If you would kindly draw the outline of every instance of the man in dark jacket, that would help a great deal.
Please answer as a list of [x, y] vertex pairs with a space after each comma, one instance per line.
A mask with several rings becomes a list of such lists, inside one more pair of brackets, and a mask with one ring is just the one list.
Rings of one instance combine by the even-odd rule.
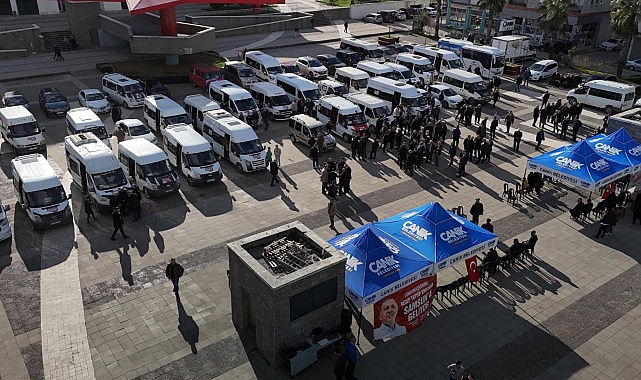
[[465, 167], [469, 158], [469, 153], [465, 151], [460, 153], [459, 168], [457, 175], [459, 177], [464, 177], [465, 175]]
[[601, 219], [599, 228], [595, 237], [597, 238], [600, 237], [605, 237], [605, 234], [609, 227], [614, 226], [617, 222], [617, 217], [615, 211], [612, 209], [608, 209], [608, 210], [602, 219]]
[[272, 176], [270, 186], [274, 186], [274, 182], [279, 182], [278, 175], [279, 170], [278, 165], [276, 162], [277, 161], [271, 161], [269, 165], [270, 165], [269, 169]]
[[513, 150], [517, 152], [519, 152], [519, 147], [522, 137], [523, 133], [519, 130], [521, 129], [516, 129], [514, 133], [513, 139], [514, 141], [513, 146]]
[[379, 147], [379, 144], [378, 139], [374, 139], [374, 140], [371, 147], [369, 157], [371, 159], [376, 159], [376, 154]]
[[175, 259], [172, 258], [166, 268], [166, 276], [170, 279], [174, 286], [173, 291], [178, 297], [178, 289], [179, 291], [178, 285], [180, 277], [184, 274], [184, 268], [180, 264], [176, 263]]
[[132, 190], [128, 190], [128, 208], [133, 214], [133, 222], [136, 222], [141, 219], [141, 201], [142, 197], [139, 192], [135, 192]]
[[399, 149], [398, 154], [398, 164], [401, 169], [404, 169], [407, 159], [407, 148], [404, 142]]
[[310, 157], [312, 160], [314, 170], [315, 169], [319, 168], [319, 152], [317, 144], [314, 144], [310, 149]]
[[124, 220], [119, 207], [115, 207], [112, 213], [112, 218], [114, 229], [113, 234], [112, 232], [111, 240], [114, 241], [116, 240], [115, 236], [118, 230], [121, 232], [123, 239], [126, 239], [130, 237], [125, 234], [123, 227], [124, 225]]
[[472, 222], [478, 225], [479, 221], [479, 216], [483, 214], [484, 210], [483, 209], [483, 205], [480, 201], [480, 198], [477, 198], [475, 203], [472, 206], [470, 210], [470, 214], [472, 215]]

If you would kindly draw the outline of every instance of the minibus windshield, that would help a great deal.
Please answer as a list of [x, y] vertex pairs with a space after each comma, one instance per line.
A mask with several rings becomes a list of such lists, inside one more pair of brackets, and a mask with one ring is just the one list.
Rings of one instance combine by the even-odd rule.
[[140, 166], [143, 172], [146, 177], [153, 177], [171, 173], [171, 170], [166, 159], [165, 160], [143, 165]]
[[27, 199], [27, 203], [29, 207], [40, 208], [58, 204], [66, 200], [67, 197], [63, 188], [61, 185], [54, 187], [50, 188], [26, 193]]
[[416, 98], [403, 98], [403, 103], [410, 106], [411, 107], [421, 107], [426, 105], [427, 104], [425, 98], [422, 96], [420, 96]]
[[366, 124], [367, 122], [362, 112], [358, 112], [360, 113], [357, 113], [346, 115], [347, 123], [347, 125], [357, 125]]
[[281, 66], [280, 65], [278, 66], [267, 67], [266, 70], [268, 74], [274, 74], [272, 75], [278, 74], [282, 74], [283, 72], [283, 70]]
[[191, 122], [190, 117], [186, 114], [178, 114], [180, 115], [169, 116], [164, 118], [164, 125], [167, 126], [175, 124], [183, 123], [186, 124], [191, 124]]
[[264, 149], [262, 145], [258, 139], [254, 140], [236, 143], [235, 144], [238, 149], [238, 153], [244, 155], [258, 153], [262, 151]]
[[280, 95], [273, 96], [268, 98], [271, 103], [272, 106], [283, 106], [291, 104], [291, 101], [290, 101], [288, 96], [284, 94]]
[[13, 138], [17, 138], [31, 136], [37, 134], [41, 132], [36, 122], [29, 122], [27, 123], [9, 126], [9, 129], [11, 133]]
[[319, 100], [321, 96], [319, 89], [313, 89], [309, 90], [303, 91], [303, 96], [304, 94], [305, 99], [310, 99], [314, 101], [317, 100]]
[[137, 125], [133, 125], [129, 126], [129, 135], [132, 136], [136, 136], [145, 135], [150, 133], [150, 130], [143, 124], [139, 124]]
[[125, 175], [122, 169], [119, 168], [114, 170], [102, 173], [92, 175], [93, 181], [95, 186], [97, 190], [106, 190], [114, 188], [121, 187], [127, 185], [127, 180]]
[[187, 155], [187, 159], [190, 167], [206, 166], [213, 164], [217, 161], [215, 153], [210, 150], [208, 151], [190, 154]]
[[384, 54], [382, 50], [377, 48], [378, 49], [367, 50], [368, 56], [372, 58], [380, 58], [384, 56]]
[[101, 140], [103, 140], [109, 138], [108, 134], [104, 126], [90, 126], [83, 129], [83, 132], [92, 132], [95, 136]]
[[132, 84], [123, 86], [125, 93], [130, 94], [143, 92], [142, 86], [138, 83], [134, 83], [136, 84]]
[[248, 98], [234, 100], [234, 102], [236, 106], [239, 111], [246, 111], [253, 110], [257, 108], [256, 104], [253, 98], [250, 97]]
[[323, 135], [328, 135], [329, 133], [325, 125], [323, 125], [319, 126], [310, 128], [310, 132], [312, 136], [313, 137], [319, 136], [318, 135], [318, 133], [321, 133]]
[[387, 106], [381, 106], [372, 109], [373, 112], [375, 117], [377, 118], [382, 117], [384, 117], [390, 114], [391, 112]]

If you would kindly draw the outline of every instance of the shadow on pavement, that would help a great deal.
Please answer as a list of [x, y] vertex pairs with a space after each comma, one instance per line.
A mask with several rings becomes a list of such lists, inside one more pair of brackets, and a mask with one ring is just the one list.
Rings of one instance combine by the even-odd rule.
[[179, 316], [178, 321], [179, 324], [178, 329], [182, 335], [185, 341], [190, 345], [192, 352], [195, 356], [198, 352], [196, 345], [198, 341], [199, 337], [199, 328], [192, 317], [187, 314], [181, 301], [178, 292], [176, 298]]

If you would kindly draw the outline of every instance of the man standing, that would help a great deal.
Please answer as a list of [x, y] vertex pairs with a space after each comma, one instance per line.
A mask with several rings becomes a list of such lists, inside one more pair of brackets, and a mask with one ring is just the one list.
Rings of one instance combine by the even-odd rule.
[[117, 104], [114, 103], [111, 112], [112, 121], [115, 123], [121, 120], [122, 114], [122, 112], [120, 108]]
[[358, 358], [358, 354], [355, 345], [356, 339], [353, 334], [349, 334], [348, 338], [345, 345], [345, 354], [348, 362], [345, 376], [347, 380], [356, 380], [354, 373]]
[[513, 149], [514, 151], [519, 152], [519, 147], [522, 136], [522, 131], [521, 133], [520, 129], [516, 129], [513, 137], [514, 138]]
[[546, 90], [542, 97], [542, 106], [540, 107], [545, 107], [549, 101], [550, 95], [549, 91]]
[[184, 274], [184, 269], [181, 265], [176, 262], [174, 258], [172, 258], [166, 268], [166, 276], [170, 279], [173, 284], [173, 292], [178, 296], [179, 287], [178, 286], [179, 282], [179, 278]]
[[123, 227], [124, 225], [124, 220], [119, 206], [115, 207], [112, 213], [112, 218], [113, 222], [114, 230], [111, 237], [111, 240], [114, 241], [116, 240], [115, 235], [118, 230], [121, 232], [123, 239], [126, 239], [130, 237], [125, 234]]
[[379, 145], [378, 139], [374, 139], [373, 143], [372, 144], [369, 156], [370, 159], [376, 159], [376, 155]]
[[279, 145], [277, 144], [276, 143], [274, 150], [274, 156], [275, 160], [279, 167], [281, 166], [281, 150]]
[[465, 167], [469, 158], [469, 153], [465, 151], [464, 151], [460, 153], [459, 168], [457, 175], [459, 177], [464, 177], [465, 175]]
[[264, 130], [267, 131], [269, 127], [269, 123], [270, 113], [266, 105], [263, 105], [261, 112], [264, 125]]
[[511, 109], [505, 117], [506, 126], [507, 128], [506, 132], [509, 136], [510, 128], [514, 122], [515, 118], [513, 112], [512, 113]]
[[455, 363], [451, 364], [447, 367], [447, 369], [449, 373], [449, 379], [452, 380], [461, 380], [465, 369], [462, 365], [462, 363], [460, 360]]
[[270, 186], [274, 186], [274, 182], [278, 183], [279, 182], [278, 175], [278, 164], [275, 162], [277, 161], [271, 161], [269, 165], [270, 174], [272, 175]]
[[[269, 147], [268, 145], [265, 157], [265, 161], [268, 166], [271, 161], [272, 163], [272, 153], [270, 145]], [[269, 165], [267, 168], [269, 169]]]
[[480, 103], [478, 103], [474, 109], [474, 119], [475, 117], [474, 123], [477, 124], [480, 122], [481, 118], [482, 111], [482, 107]]
[[86, 194], [83, 199], [83, 205], [87, 216], [87, 220], [88, 222], [93, 215], [93, 217], [95, 222], [96, 218], [93, 209], [91, 198], [89, 194]]
[[481, 226], [484, 229], [488, 231], [493, 233], [494, 231], [493, 225], [491, 224], [491, 220], [492, 219], [488, 218], [486, 219], [486, 223]]
[[457, 155], [457, 149], [456, 145], [452, 144], [451, 143], [448, 154], [449, 152], [450, 160], [448, 166], [452, 166], [453, 164], [454, 157]]
[[544, 129], [542, 128], [537, 132], [536, 136], [536, 140], [537, 144], [535, 148], [536, 151], [539, 151], [541, 143], [545, 139], [544, 134]]
[[136, 222], [141, 219], [141, 201], [142, 197], [140, 192], [135, 192], [132, 190], [128, 190], [128, 208], [133, 214], [133, 222]]
[[572, 128], [572, 141], [576, 141], [577, 135], [582, 126], [582, 122], [578, 119], [575, 119]]
[[470, 210], [470, 214], [472, 215], [472, 222], [478, 225], [479, 221], [479, 216], [484, 214], [483, 213], [483, 205], [480, 201], [480, 198], [477, 198], [475, 203], [472, 206]]
[[344, 23], [344, 32], [347, 33], [348, 33], [348, 23], [346, 20]]
[[316, 170], [319, 166], [319, 153], [318, 149], [317, 144], [313, 144], [311, 148], [310, 149], [310, 157], [312, 160], [314, 170], [315, 168]]
[[536, 127], [536, 123], [539, 117], [540, 113], [539, 106], [536, 106], [533, 111], [533, 117], [534, 119], [532, 125], [534, 127]]
[[334, 219], [336, 214], [336, 203], [334, 199], [330, 197], [329, 200], [327, 208], [328, 215], [330, 220], [330, 229], [335, 229], [334, 223]]

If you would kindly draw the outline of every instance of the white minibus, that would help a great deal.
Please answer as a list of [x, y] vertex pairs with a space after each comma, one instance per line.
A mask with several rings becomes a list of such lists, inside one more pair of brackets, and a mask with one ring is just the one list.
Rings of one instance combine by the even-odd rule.
[[228, 81], [224, 80], [211, 82], [209, 86], [209, 96], [215, 101], [219, 103], [222, 108], [228, 111], [234, 116], [247, 122], [254, 127], [257, 127], [262, 121], [260, 110], [250, 92]]
[[499, 49], [489, 46], [485, 46], [475, 45], [468, 41], [449, 38], [441, 38], [437, 44], [438, 47], [452, 51], [456, 53], [460, 56], [465, 68], [471, 68], [474, 72], [478, 67], [480, 74], [483, 78], [490, 78], [495, 75], [502, 75], [505, 63], [505, 53]]
[[141, 121], [137, 119], [123, 119], [116, 122], [115, 125], [116, 131], [123, 130], [125, 134], [125, 140], [137, 138], [143, 138], [155, 144], [157, 140], [155, 136], [151, 130]]
[[447, 70], [463, 68], [460, 57], [455, 53], [451, 51], [434, 47], [422, 45], [414, 45], [413, 54], [425, 57], [429, 59], [436, 70], [441, 73], [445, 72]]
[[361, 61], [357, 63], [356, 68], [365, 72], [371, 77], [375, 77], [382, 76], [387, 78], [394, 79], [394, 71], [389, 67], [381, 63], [370, 61]]
[[595, 80], [586, 83], [575, 89], [571, 90], [567, 93], [567, 99], [571, 104], [578, 103], [585, 105], [602, 109], [608, 114], [612, 114], [633, 108], [635, 95], [635, 87], [627, 84], [612, 81], [602, 80]]
[[410, 107], [411, 115], [416, 115], [427, 110], [428, 106], [425, 98], [418, 92], [417, 88], [411, 85], [386, 78], [380, 77], [370, 78], [366, 93], [375, 96], [386, 102], [386, 103], [392, 110], [400, 104]]
[[202, 128], [205, 112], [220, 109], [220, 105], [216, 102], [200, 94], [194, 94], [185, 96], [183, 103], [185, 110], [190, 117], [193, 126], [196, 131], [202, 134]]
[[364, 93], [358, 92], [356, 93], [351, 93], [345, 96], [345, 98], [360, 107], [369, 125], [376, 125], [377, 120], [380, 118], [384, 118], [391, 123], [394, 119], [392, 112], [386, 103], [382, 100], [374, 96]]
[[108, 97], [112, 101], [117, 104], [121, 104], [127, 108], [138, 107], [143, 106], [145, 94], [141, 85], [138, 81], [117, 73], [113, 73], [111, 74], [105, 74], [102, 78], [102, 90]]
[[163, 195], [177, 191], [180, 187], [180, 181], [178, 175], [168, 162], [168, 158], [164, 151], [150, 142], [144, 139], [133, 139], [124, 141], [118, 143], [118, 159], [126, 175], [134, 178], [138, 186], [144, 193], [147, 197]]
[[169, 162], [186, 176], [189, 185], [193, 185], [199, 183], [205, 183], [218, 181], [222, 179], [222, 171], [216, 155], [213, 150], [210, 143], [190, 126], [186, 124], [174, 124], [169, 126], [162, 131], [163, 139], [163, 148], [168, 157]]
[[3, 138], [13, 149], [17, 155], [38, 151], [46, 151], [46, 142], [43, 133], [44, 129], [40, 128], [34, 116], [22, 105], [0, 108], [0, 132]]
[[474, 102], [488, 102], [491, 98], [491, 94], [482, 78], [479, 75], [459, 69], [445, 71], [442, 77], [442, 83], [447, 86], [459, 95], [466, 100], [470, 99]]
[[276, 85], [282, 88], [288, 96], [290, 100], [295, 101], [301, 99], [304, 101], [310, 100], [316, 103], [320, 99], [321, 95], [316, 83], [292, 73], [286, 73], [276, 75]]
[[272, 56], [259, 51], [247, 51], [244, 60], [247, 65], [251, 67], [258, 78], [264, 81], [275, 83], [277, 74], [282, 74], [283, 71], [278, 60]]
[[225, 115], [223, 110], [206, 112], [205, 116], [203, 136], [210, 142], [216, 154], [228, 160], [241, 172], [249, 172], [266, 169], [265, 150], [252, 127], [229, 114]]
[[191, 124], [190, 118], [183, 107], [171, 99], [163, 95], [150, 95], [144, 98], [144, 107], [143, 112], [145, 124], [153, 131], [154, 130], [159, 133], [169, 125], [181, 123]]
[[110, 136], [107, 132], [102, 120], [91, 110], [85, 107], [79, 107], [67, 111], [66, 118], [66, 123], [68, 135], [71, 135], [86, 132], [91, 132], [105, 144], [109, 147], [111, 147], [111, 143], [109, 139]]
[[385, 56], [383, 52], [376, 43], [368, 42], [351, 37], [341, 38], [340, 49], [344, 49], [353, 51], [358, 52], [361, 56], [361, 60], [368, 60], [377, 62], [381, 63], [385, 62]]
[[[407, 53], [398, 53], [395, 59], [395, 63], [405, 66], [407, 69], [411, 70], [412, 73], [418, 77], [423, 78], [424, 83], [429, 83], [430, 75], [437, 76], [436, 70], [429, 59], [425, 57], [419, 55]], [[407, 79], [402, 80], [407, 82]]]
[[346, 99], [338, 96], [329, 95], [321, 98], [316, 106], [317, 116], [318, 120], [325, 124], [330, 120], [332, 125], [331, 132], [340, 137], [347, 142], [351, 141], [354, 135], [361, 132], [367, 132], [369, 126], [360, 107]]
[[292, 113], [292, 103], [283, 89], [272, 83], [268, 82], [259, 82], [251, 85], [249, 89], [250, 93], [257, 103], [258, 107], [261, 108], [265, 106], [269, 112], [271, 120], [283, 120], [289, 118]]
[[[389, 67], [394, 71], [394, 75], [392, 79], [410, 84], [414, 84], [418, 82], [419, 78], [415, 75], [413, 71], [404, 65], [398, 63], [386, 62], [385, 65]], [[421, 57], [421, 59], [427, 59], [422, 57]]]
[[343, 96], [349, 93], [346, 85], [340, 82], [334, 80], [326, 79], [327, 80], [322, 80], [318, 82], [318, 87], [322, 95], [334, 95]]
[[118, 193], [119, 189], [123, 187], [131, 187], [114, 153], [91, 132], [87, 132], [65, 137], [65, 152], [68, 170], [76, 186], [91, 197], [93, 203], [97, 205], [99, 210], [108, 210], [110, 203], [110, 198]]
[[369, 74], [363, 71], [353, 67], [346, 67], [336, 68], [335, 73], [334, 79], [346, 85], [349, 91], [358, 92], [356, 91], [364, 90], [367, 86], [369, 78]]
[[6, 206], [2, 204], [0, 199], [0, 241], [6, 240], [10, 238], [12, 233], [10, 224], [6, 213], [10, 208], [10, 206]]
[[11, 162], [13, 187], [15, 195], [19, 204], [26, 212], [34, 228], [38, 229], [58, 225], [72, 220], [72, 213], [67, 194], [54, 170], [43, 155], [37, 153], [16, 157]]

